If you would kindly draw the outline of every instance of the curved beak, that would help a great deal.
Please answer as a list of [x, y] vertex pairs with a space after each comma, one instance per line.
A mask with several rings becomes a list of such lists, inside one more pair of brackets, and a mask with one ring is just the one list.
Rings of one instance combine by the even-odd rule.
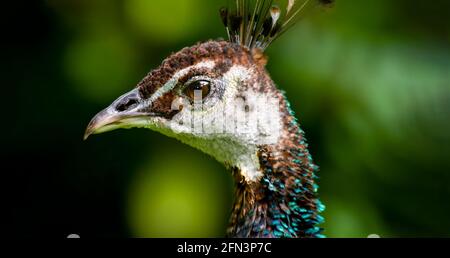
[[118, 128], [118, 124], [120, 123], [121, 117], [116, 114], [112, 113], [108, 108], [95, 115], [92, 119], [88, 125], [85, 131], [83, 139], [85, 140], [92, 134], [96, 134], [104, 132], [113, 130], [117, 128]]
[[135, 89], [121, 96], [108, 107], [100, 112], [92, 118], [85, 131], [83, 139], [86, 140], [91, 134], [99, 134], [121, 128], [141, 127], [147, 125], [150, 120], [150, 114], [139, 110], [143, 110], [142, 103], [136, 89]]

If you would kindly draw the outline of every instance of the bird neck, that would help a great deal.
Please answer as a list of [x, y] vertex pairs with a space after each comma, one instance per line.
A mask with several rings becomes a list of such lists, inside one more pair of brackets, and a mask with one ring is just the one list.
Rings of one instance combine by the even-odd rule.
[[301, 130], [287, 101], [282, 96], [283, 126], [283, 133], [277, 144], [258, 146], [257, 155], [262, 176], [256, 181], [246, 181], [238, 166], [232, 169], [236, 184], [235, 203], [233, 208], [229, 227], [227, 232], [229, 237], [321, 237], [322, 229], [318, 226], [324, 219], [318, 214], [324, 210], [324, 206], [317, 197], [317, 184], [315, 183], [317, 166], [313, 164], [311, 156], [308, 151], [308, 146]]

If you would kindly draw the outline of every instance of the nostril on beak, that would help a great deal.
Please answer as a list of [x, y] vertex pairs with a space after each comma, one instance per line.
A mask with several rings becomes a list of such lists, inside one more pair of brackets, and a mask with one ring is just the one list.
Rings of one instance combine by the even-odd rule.
[[129, 97], [127, 96], [118, 103], [116, 107], [116, 111], [122, 112], [130, 109], [134, 107], [138, 104], [138, 99], [133, 96], [134, 97]]

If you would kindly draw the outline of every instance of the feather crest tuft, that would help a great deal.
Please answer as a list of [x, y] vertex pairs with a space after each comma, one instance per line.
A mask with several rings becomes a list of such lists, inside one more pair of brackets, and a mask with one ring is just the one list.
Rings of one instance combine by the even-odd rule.
[[229, 5], [220, 9], [220, 15], [223, 23], [226, 28], [229, 40], [234, 43], [238, 43], [251, 49], [256, 48], [264, 50], [276, 39], [280, 36], [303, 16], [307, 9], [318, 5], [325, 6], [332, 4], [335, 0], [229, 0]]

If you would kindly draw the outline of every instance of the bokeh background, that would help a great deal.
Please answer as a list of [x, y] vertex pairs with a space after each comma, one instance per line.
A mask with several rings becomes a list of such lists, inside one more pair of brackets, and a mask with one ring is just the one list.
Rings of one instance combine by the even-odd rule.
[[[225, 1], [189, 0], [49, 0], [45, 1], [9, 1], [2, 4], [1, 76], [2, 96], [2, 213], [6, 215], [2, 228], [3, 236], [32, 237], [64, 237], [72, 233], [85, 237], [220, 237], [224, 235], [233, 198], [233, 184], [229, 172], [211, 158], [174, 140], [144, 129], [119, 130], [82, 141], [83, 132], [91, 117], [121, 94], [133, 88], [140, 79], [172, 52], [199, 41], [226, 36], [217, 12]], [[332, 10], [314, 11], [270, 47], [268, 69], [279, 86], [284, 89], [306, 133], [314, 159], [321, 168], [320, 195], [326, 205], [325, 234], [330, 237], [367, 237], [370, 233], [386, 237], [450, 236], [450, 9], [450, 1], [396, 0], [338, 0]]]

